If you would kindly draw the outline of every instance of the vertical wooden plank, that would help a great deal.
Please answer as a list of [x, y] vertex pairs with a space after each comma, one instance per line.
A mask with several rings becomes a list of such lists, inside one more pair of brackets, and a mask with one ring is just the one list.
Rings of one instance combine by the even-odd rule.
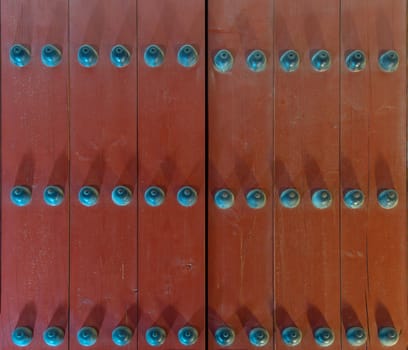
[[[2, 169], [1, 258], [1, 347], [12, 349], [11, 334], [15, 327], [25, 326], [32, 329], [34, 336], [29, 348], [45, 348], [41, 335], [50, 326], [59, 326], [67, 332], [68, 306], [68, 245], [69, 227], [68, 142], [67, 83], [68, 79], [67, 34], [67, 0], [56, 0], [51, 3], [43, 0], [23, 1], [6, 1], [1, 1], [1, 89], [2, 93], [1, 108], [1, 165]], [[59, 66], [52, 68], [45, 67], [41, 62], [41, 48], [47, 44], [56, 45], [62, 52], [63, 57]], [[26, 67], [18, 67], [10, 63], [9, 52], [13, 44], [22, 44], [31, 50], [31, 60]], [[10, 202], [10, 192], [15, 185], [27, 186], [32, 192], [32, 201], [26, 207], [17, 207]], [[57, 185], [65, 191], [65, 199], [61, 205], [55, 207], [47, 206], [43, 200], [43, 191], [47, 185]], [[68, 349], [68, 343], [66, 338], [60, 349]]]
[[[84, 326], [94, 327], [99, 333], [94, 349], [110, 349], [115, 346], [111, 338], [113, 329], [119, 325], [128, 327], [136, 333], [137, 307], [137, 216], [136, 175], [137, 133], [136, 110], [137, 63], [136, 54], [136, 2], [131, 0], [109, 1], [92, 0], [87, 2], [70, 0], [70, 50], [71, 180], [71, 260], [70, 287], [71, 309], [71, 349], [81, 348], [76, 339], [78, 330]], [[82, 44], [92, 45], [99, 53], [97, 64], [89, 68], [81, 66], [77, 59], [78, 50]], [[129, 65], [121, 68], [115, 67], [110, 60], [111, 48], [118, 44], [123, 45], [131, 54]], [[97, 187], [100, 195], [98, 203], [92, 207], [83, 206], [78, 199], [79, 189], [85, 185]], [[132, 200], [127, 206], [116, 206], [111, 199], [113, 187], [124, 184], [134, 193]], [[136, 348], [137, 338], [135, 334], [127, 348]]]
[[[269, 349], [273, 348], [273, 231], [272, 210], [273, 204], [272, 183], [273, 149], [273, 36], [272, 32], [273, 2], [260, 0], [255, 3], [244, 0], [236, 1], [223, 0], [208, 2], [208, 42], [209, 46], [208, 99], [209, 194], [208, 213], [208, 266], [209, 350], [222, 348], [216, 341], [216, 330], [226, 326], [235, 331], [235, 341], [230, 347], [234, 349], [252, 349], [256, 347], [249, 341], [250, 330], [258, 327], [265, 328], [271, 337], [264, 347]], [[215, 55], [222, 49], [229, 50], [235, 59], [231, 71], [220, 73], [214, 66]], [[253, 50], [262, 50], [267, 61], [264, 71], [254, 72], [247, 67], [246, 59]], [[230, 209], [221, 209], [216, 206], [214, 197], [218, 190], [227, 188], [235, 195], [235, 202]], [[260, 189], [267, 195], [264, 208], [253, 209], [248, 206], [246, 196], [252, 189]]]
[[[161, 327], [167, 334], [162, 349], [178, 349], [184, 346], [178, 341], [178, 332], [182, 327], [191, 326], [198, 330], [198, 340], [191, 349], [205, 349], [205, 141], [205, 70], [204, 1], [169, 0], [138, 1], [138, 42], [139, 46], [138, 83], [138, 119], [139, 157], [138, 162], [139, 180], [139, 298], [140, 312], [138, 349], [150, 349], [145, 337], [146, 333], [151, 327]], [[185, 44], [192, 45], [198, 54], [198, 63], [188, 68], [177, 63], [177, 51]], [[184, 207], [177, 203], [176, 195], [182, 186], [191, 186], [198, 194], [197, 202], [192, 207]], [[157, 45], [164, 54], [164, 62], [158, 67], [149, 67], [144, 60], [144, 54], [149, 45]], [[165, 199], [162, 205], [155, 207], [149, 206], [144, 198], [145, 191], [152, 186], [159, 186], [165, 193]]]
[[[335, 340], [330, 349], [340, 349], [340, 275], [339, 234], [339, 40], [339, 0], [319, 0], [295, 2], [276, 0], [275, 5], [275, 115], [275, 177], [277, 202], [275, 213], [275, 313], [277, 330], [276, 349], [287, 349], [280, 334], [286, 327], [298, 327], [304, 335], [298, 349], [319, 349], [313, 335], [318, 328], [328, 327], [334, 332]], [[286, 50], [296, 50], [300, 57], [299, 69], [286, 73], [279, 65], [279, 59]], [[287, 188], [296, 188], [302, 198], [297, 208], [287, 209], [278, 202], [281, 193]], [[319, 50], [327, 50], [331, 57], [331, 67], [326, 71], [319, 72], [312, 68], [311, 57]], [[318, 209], [312, 205], [312, 195], [321, 188], [330, 191], [332, 198], [332, 205], [325, 209]]]

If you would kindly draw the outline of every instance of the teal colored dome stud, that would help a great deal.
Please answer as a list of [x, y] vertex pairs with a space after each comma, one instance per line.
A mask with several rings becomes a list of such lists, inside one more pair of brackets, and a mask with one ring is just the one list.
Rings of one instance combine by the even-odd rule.
[[81, 66], [88, 68], [90, 68], [96, 65], [98, 61], [98, 52], [93, 46], [86, 44], [80, 47], [78, 51], [77, 59]]
[[280, 197], [280, 202], [283, 207], [291, 209], [296, 208], [300, 203], [300, 198], [301, 198], [299, 193], [296, 189], [292, 188], [290, 188], [281, 192]]
[[96, 329], [92, 327], [83, 327], [78, 331], [77, 336], [77, 340], [80, 345], [85, 347], [89, 347], [94, 345], [97, 341], [98, 335], [98, 333]]
[[346, 192], [344, 196], [344, 202], [346, 206], [347, 207], [351, 209], [357, 209], [362, 207], [364, 203], [365, 197], [364, 199], [364, 194], [361, 190], [355, 189]]
[[229, 346], [233, 344], [235, 340], [235, 332], [229, 327], [221, 327], [216, 330], [215, 335], [215, 339], [218, 345], [225, 347]]
[[131, 55], [130, 52], [125, 46], [121, 45], [115, 45], [112, 49], [110, 54], [110, 58], [111, 62], [114, 66], [118, 68], [122, 68], [128, 65], [130, 62]]
[[32, 198], [32, 194], [30, 189], [28, 187], [24, 186], [14, 186], [10, 193], [10, 199], [13, 204], [17, 206], [22, 207], [27, 205], [31, 202]]
[[198, 54], [196, 50], [192, 45], [186, 44], [181, 47], [178, 52], [177, 56], [177, 60], [180, 65], [187, 68], [193, 67], [197, 62], [198, 60]]
[[399, 198], [398, 194], [395, 190], [391, 189], [387, 189], [382, 191], [378, 194], [378, 202], [381, 207], [385, 209], [392, 209], [396, 207], [398, 203]]
[[292, 347], [296, 346], [300, 344], [302, 340], [302, 334], [300, 330], [298, 328], [294, 327], [288, 327], [284, 329], [283, 328], [282, 334], [281, 334], [283, 342], [288, 346]]
[[198, 338], [198, 332], [195, 328], [190, 326], [186, 326], [186, 327], [181, 328], [178, 333], [178, 339], [181, 345], [188, 346], [194, 345], [197, 342]]
[[85, 186], [80, 189], [78, 196], [79, 202], [83, 205], [87, 207], [90, 207], [96, 205], [99, 199], [99, 194], [98, 190], [94, 187], [90, 186]]
[[347, 55], [346, 60], [346, 65], [349, 71], [353, 72], [357, 72], [363, 70], [366, 66], [366, 56], [364, 52], [360, 50], [354, 50]]
[[258, 189], [254, 189], [254, 190], [249, 191], [246, 196], [247, 205], [251, 208], [254, 209], [260, 209], [264, 207], [266, 203], [266, 195], [262, 190]]
[[179, 204], [185, 207], [190, 207], [194, 205], [197, 201], [198, 196], [197, 193], [194, 188], [193, 188], [189, 186], [185, 186], [180, 189], [177, 194], [177, 200]]
[[49, 44], [47, 44], [42, 48], [41, 53], [41, 60], [43, 64], [47, 67], [55, 67], [59, 65], [61, 63], [62, 59], [62, 53], [56, 46]]
[[9, 58], [11, 63], [18, 67], [23, 67], [29, 64], [29, 63], [31, 59], [31, 55], [30, 50], [26, 47], [20, 44], [14, 44], [10, 49], [9, 54]]
[[130, 343], [133, 333], [131, 329], [125, 326], [119, 326], [114, 329], [112, 333], [112, 339], [113, 343], [119, 346], [124, 346]]
[[333, 331], [329, 328], [318, 328], [314, 333], [314, 338], [316, 343], [321, 347], [327, 347], [331, 346], [334, 342], [335, 338]]
[[360, 327], [352, 327], [346, 331], [346, 336], [348, 343], [352, 346], [356, 346], [354, 347], [360, 346], [365, 344], [367, 340], [367, 335], [364, 329]]
[[61, 205], [64, 199], [64, 192], [60, 187], [56, 186], [47, 186], [44, 190], [43, 195], [43, 199], [46, 204], [50, 206], [57, 206]]
[[113, 189], [111, 197], [114, 204], [118, 206], [125, 206], [129, 204], [131, 202], [132, 198], [132, 192], [128, 187], [124, 186], [118, 186]]
[[153, 68], [158, 67], [162, 65], [164, 61], [164, 53], [162, 49], [157, 45], [154, 45], [154, 44], [147, 47], [144, 53], [144, 60], [146, 65]]
[[249, 340], [252, 345], [258, 347], [262, 347], [267, 345], [269, 341], [270, 337], [269, 334], [267, 330], [263, 328], [253, 328], [249, 333]]
[[395, 345], [398, 343], [399, 339], [399, 334], [395, 328], [391, 327], [385, 327], [380, 329], [378, 334], [379, 340], [382, 345], [386, 347], [390, 347]]
[[393, 72], [397, 70], [399, 65], [399, 56], [397, 52], [393, 50], [390, 50], [380, 55], [379, 60], [378, 59], [380, 69], [385, 72]]
[[247, 65], [250, 70], [254, 72], [260, 72], [264, 70], [265, 70], [266, 66], [267, 60], [266, 56], [263, 51], [259, 50], [258, 50], [251, 51], [246, 60]]
[[330, 53], [326, 50], [318, 50], [312, 57], [311, 62], [313, 69], [319, 72], [323, 72], [328, 70], [330, 68], [331, 64], [331, 58]]
[[58, 327], [50, 327], [46, 329], [46, 330], [43, 334], [43, 340], [45, 344], [51, 347], [57, 347], [61, 345], [64, 341], [64, 337], [65, 335], [64, 330]]
[[145, 335], [145, 339], [148, 344], [153, 347], [155, 347], [163, 345], [165, 341], [167, 336], [166, 332], [163, 328], [159, 327], [152, 327], [147, 330]]
[[233, 66], [234, 60], [231, 52], [225, 49], [223, 49], [218, 51], [215, 55], [213, 59], [213, 65], [215, 70], [221, 73], [225, 73], [231, 71]]
[[218, 208], [223, 209], [227, 209], [231, 208], [234, 204], [235, 198], [234, 199], [234, 194], [228, 189], [220, 189], [215, 193], [214, 198], [215, 203]]
[[18, 347], [24, 347], [28, 346], [31, 342], [33, 338], [33, 333], [31, 329], [27, 327], [17, 327], [12, 333], [12, 343]]
[[145, 191], [144, 198], [146, 202], [149, 206], [155, 207], [159, 206], [164, 202], [165, 198], [165, 192], [159, 187], [155, 186], [151, 186]]
[[313, 193], [312, 198], [312, 203], [315, 208], [320, 209], [326, 209], [330, 207], [332, 203], [332, 197], [331, 193], [327, 190], [325, 189], [321, 189], [323, 190], [318, 190]]
[[298, 53], [294, 50], [288, 50], [283, 53], [280, 58], [280, 66], [283, 71], [288, 72], [292, 72], [296, 71], [299, 67], [300, 63], [300, 58]]

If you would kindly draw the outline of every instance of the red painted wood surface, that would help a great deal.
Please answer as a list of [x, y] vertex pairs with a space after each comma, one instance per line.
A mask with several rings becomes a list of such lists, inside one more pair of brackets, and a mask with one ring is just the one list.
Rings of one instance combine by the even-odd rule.
[[[42, 333], [51, 325], [67, 329], [68, 311], [68, 254], [69, 222], [68, 147], [68, 113], [67, 102], [68, 60], [66, 55], [58, 68], [47, 68], [41, 64], [40, 54], [42, 46], [50, 43], [60, 46], [65, 55], [67, 48], [67, 0], [56, 0], [51, 3], [43, 0], [26, 1], [22, 0], [10, 1], [1, 1], [1, 89], [2, 93], [1, 138], [2, 195], [1, 230], [1, 348], [13, 349], [11, 334], [16, 326], [26, 326], [34, 330], [33, 348], [42, 348]], [[31, 61], [26, 67], [18, 68], [9, 62], [9, 49], [17, 42], [30, 48], [32, 55]], [[15, 207], [10, 200], [10, 191], [14, 185], [25, 185], [32, 189], [32, 202], [26, 207]], [[66, 198], [60, 207], [48, 207], [43, 200], [43, 189], [49, 185], [57, 185], [64, 189]], [[60, 349], [67, 349], [69, 344], [66, 340]]]
[[[146, 330], [153, 326], [160, 326], [167, 332], [167, 338], [162, 349], [179, 349], [183, 347], [177, 340], [177, 331], [186, 324], [196, 327], [199, 333], [199, 340], [191, 349], [205, 349], [205, 142], [205, 62], [204, 1], [167, 0], [138, 1], [138, 126], [139, 218], [139, 300], [140, 312], [138, 349], [149, 349], [145, 337]], [[199, 59], [195, 67], [185, 68], [177, 63], [177, 52], [183, 44], [191, 44], [198, 51]], [[160, 67], [152, 68], [146, 65], [143, 58], [145, 49], [152, 44], [158, 45], [165, 53], [164, 63]], [[193, 207], [183, 207], [177, 203], [176, 195], [180, 187], [189, 185], [198, 192], [198, 201]], [[158, 207], [149, 207], [144, 200], [144, 193], [149, 186], [160, 186], [167, 193], [164, 203]]]
[[[87, 2], [72, 0], [70, 6], [70, 136], [71, 162], [70, 279], [70, 349], [81, 349], [76, 339], [77, 331], [83, 326], [93, 326], [99, 331], [99, 337], [94, 349], [112, 349], [111, 332], [119, 325], [124, 325], [136, 331], [137, 317], [137, 176], [136, 170], [137, 148], [136, 89], [137, 62], [136, 57], [136, 3], [131, 0], [118, 1], [115, 5], [109, 0], [92, 0]], [[83, 44], [93, 45], [99, 53], [98, 63], [93, 68], [85, 68], [79, 65], [77, 58], [78, 48]], [[114, 67], [109, 60], [111, 49], [116, 43], [126, 46], [132, 55], [130, 64], [123, 68]], [[132, 189], [135, 197], [128, 206], [118, 207], [111, 201], [111, 192], [116, 185], [126, 185]], [[82, 206], [78, 200], [79, 189], [85, 185], [97, 186], [100, 193], [99, 203], [93, 207]], [[136, 334], [127, 348], [136, 348], [137, 339]]]

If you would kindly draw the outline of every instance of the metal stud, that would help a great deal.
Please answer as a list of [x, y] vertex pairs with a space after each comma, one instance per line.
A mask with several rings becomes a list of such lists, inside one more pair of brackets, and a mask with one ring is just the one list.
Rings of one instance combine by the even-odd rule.
[[349, 328], [346, 332], [346, 337], [350, 345], [355, 346], [360, 346], [365, 344], [367, 340], [367, 335], [364, 329], [360, 327], [351, 327], [353, 328]]
[[31, 329], [27, 327], [17, 327], [12, 333], [12, 343], [18, 347], [23, 347], [28, 346], [31, 342], [33, 338], [33, 333]]
[[317, 329], [314, 333], [314, 338], [316, 343], [321, 347], [327, 347], [331, 346], [334, 342], [335, 338], [333, 331], [329, 328], [323, 328], [325, 327]]
[[198, 332], [196, 328], [190, 326], [186, 326], [186, 327], [181, 328], [178, 333], [178, 339], [181, 344], [185, 346], [190, 346], [196, 343], [198, 339]]
[[28, 65], [31, 59], [31, 55], [30, 51], [26, 46], [19, 44], [15, 44], [10, 48], [9, 55], [10, 62], [16, 66], [21, 67]]
[[290, 188], [285, 190], [280, 194], [280, 199], [281, 205], [285, 207], [290, 209], [295, 208], [299, 205], [300, 201], [300, 196], [299, 192], [295, 189], [294, 188]]
[[92, 327], [83, 327], [78, 331], [77, 336], [77, 340], [79, 344], [85, 347], [89, 347], [94, 345], [97, 341], [98, 335], [98, 333], [96, 329]]
[[98, 201], [99, 197], [99, 193], [97, 189], [95, 187], [91, 186], [85, 186], [80, 189], [78, 196], [79, 202], [83, 205], [87, 207], [90, 207], [96, 205]]
[[148, 344], [153, 347], [156, 347], [162, 345], [165, 341], [167, 336], [166, 332], [163, 328], [159, 327], [152, 327], [147, 330], [145, 335], [145, 339]]
[[48, 327], [43, 334], [43, 340], [45, 344], [51, 347], [57, 347], [61, 345], [64, 341], [64, 337], [65, 335], [64, 330], [58, 327]]
[[382, 345], [386, 347], [390, 347], [395, 345], [398, 343], [399, 339], [399, 334], [395, 328], [391, 327], [385, 327], [380, 329], [378, 334], [379, 340]]
[[270, 337], [268, 332], [266, 329], [258, 327], [253, 329], [249, 332], [249, 340], [251, 344], [257, 347], [262, 347], [267, 345], [269, 341]]
[[229, 327], [221, 327], [216, 330], [215, 335], [215, 339], [218, 345], [222, 346], [223, 347], [229, 346], [233, 344], [235, 340], [235, 332]]
[[299, 66], [300, 62], [299, 54], [294, 50], [287, 50], [281, 55], [280, 60], [280, 65], [281, 69], [287, 72], [292, 72], [297, 70]]
[[322, 72], [326, 71], [330, 68], [331, 64], [331, 58], [330, 53], [326, 50], [319, 50], [312, 56], [311, 63], [313, 68], [317, 71]]
[[131, 55], [130, 52], [125, 46], [121, 45], [115, 45], [112, 49], [110, 54], [110, 58], [111, 62], [114, 66], [118, 68], [122, 68], [128, 65], [130, 62]]
[[24, 186], [14, 186], [10, 193], [10, 199], [13, 204], [17, 206], [22, 207], [27, 205], [31, 202], [32, 198], [32, 194], [30, 189], [28, 187]]
[[221, 73], [225, 73], [230, 71], [231, 70], [233, 66], [234, 60], [233, 56], [231, 52], [225, 49], [220, 49], [215, 55], [213, 59], [213, 63], [214, 67], [215, 70]]
[[254, 72], [259, 72], [263, 71], [266, 67], [267, 60], [266, 56], [263, 51], [259, 50], [253, 50], [248, 56], [246, 62], [249, 69]]
[[364, 199], [364, 194], [361, 190], [357, 189], [353, 189], [346, 192], [343, 199], [346, 206], [347, 207], [351, 209], [357, 209], [362, 207], [364, 203], [365, 197]]
[[111, 195], [111, 198], [114, 204], [118, 206], [125, 206], [129, 204], [131, 202], [132, 198], [132, 192], [128, 187], [120, 185], [114, 188]]
[[235, 201], [234, 194], [228, 189], [220, 189], [215, 193], [214, 198], [215, 203], [218, 208], [223, 209], [227, 209], [231, 208], [234, 204], [234, 199]]
[[145, 191], [144, 198], [146, 202], [149, 206], [155, 207], [159, 206], [164, 202], [165, 198], [165, 192], [159, 187], [155, 186], [151, 186]]
[[380, 55], [378, 62], [379, 62], [380, 69], [385, 72], [393, 72], [397, 70], [399, 65], [399, 56], [397, 52], [393, 50], [390, 50]]
[[177, 200], [179, 204], [185, 207], [190, 207], [194, 205], [196, 203], [197, 199], [197, 193], [195, 189], [189, 186], [184, 186], [178, 191], [177, 196]]
[[360, 50], [354, 50], [347, 55], [346, 60], [346, 64], [348, 69], [352, 72], [356, 72], [360, 71], [364, 69], [366, 65], [366, 56], [364, 52]]
[[162, 49], [157, 45], [154, 45], [154, 44], [147, 47], [144, 53], [144, 60], [146, 65], [153, 68], [158, 67], [163, 64], [164, 60], [164, 53]]
[[249, 191], [246, 196], [247, 204], [250, 208], [255, 209], [260, 209], [264, 207], [266, 203], [266, 195], [262, 190], [258, 189], [254, 189], [254, 190]]
[[130, 343], [133, 333], [131, 329], [125, 326], [118, 326], [113, 330], [112, 335], [112, 339], [113, 343], [119, 346], [124, 346]]
[[43, 195], [43, 199], [46, 204], [50, 206], [58, 206], [63, 203], [64, 197], [64, 192], [60, 187], [56, 186], [47, 186], [44, 190]]
[[48, 67], [55, 67], [59, 65], [62, 59], [62, 53], [60, 49], [59, 49], [55, 46], [51, 44], [47, 44], [42, 48], [41, 53], [41, 60], [44, 65]]
[[325, 209], [331, 206], [332, 202], [332, 197], [331, 193], [327, 190], [325, 189], [321, 189], [323, 190], [318, 190], [313, 193], [312, 198], [312, 204], [318, 209]]
[[96, 65], [98, 61], [98, 52], [93, 46], [86, 44], [84, 45], [83, 45], [79, 48], [77, 58], [81, 66], [88, 68], [92, 67]]
[[191, 45], [187, 44], [181, 47], [178, 52], [177, 56], [177, 60], [180, 65], [187, 68], [192, 67], [197, 63], [198, 59], [198, 54], [197, 50]]
[[291, 347], [296, 346], [300, 344], [302, 340], [302, 334], [300, 330], [298, 328], [294, 327], [288, 327], [284, 329], [283, 330], [281, 335], [283, 341], [286, 345]]
[[382, 190], [378, 195], [378, 202], [381, 207], [385, 209], [392, 209], [397, 206], [399, 198], [397, 191], [393, 189], [385, 189], [387, 190]]

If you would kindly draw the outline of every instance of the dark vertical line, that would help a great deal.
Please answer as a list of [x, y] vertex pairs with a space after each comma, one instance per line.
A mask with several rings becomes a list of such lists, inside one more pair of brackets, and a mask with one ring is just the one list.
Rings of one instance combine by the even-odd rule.
[[135, 12], [136, 31], [135, 36], [135, 50], [134, 54], [135, 56], [136, 82], [135, 80], [136, 88], [136, 104], [135, 108], [136, 128], [136, 165], [135, 192], [134, 196], [136, 200], [136, 223], [135, 227], [136, 241], [136, 262], [136, 306], [136, 314], [137, 312], [136, 318], [137, 322], [135, 326], [136, 348], [138, 350], [139, 338], [139, 316], [140, 312], [139, 297], [139, 120], [138, 116], [139, 100], [138, 101], [139, 93], [139, 69], [138, 71], [139, 63], [139, 58], [138, 54], [139, 50], [138, 39], [139, 32], [138, 21], [138, 8], [139, 0], [136, 1]]
[[67, 0], [67, 44], [66, 42], [67, 50], [66, 57], [68, 58], [67, 69], [67, 110], [68, 142], [67, 150], [68, 156], [68, 188], [66, 192], [68, 193], [68, 303], [68, 310], [67, 321], [68, 335], [67, 337], [68, 349], [70, 349], [71, 320], [71, 174], [71, 115], [70, 102], [71, 82], [71, 73], [70, 64], [71, 66], [70, 51], [71, 53], [70, 46], [71, 41], [70, 38], [70, 28], [71, 30], [70, 21], [70, 0]]
[[338, 16], [339, 34], [339, 55], [341, 59], [339, 61], [339, 123], [339, 210], [339, 235], [338, 239], [339, 249], [339, 299], [340, 335], [340, 348], [343, 348], [343, 332], [341, 331], [342, 327], [342, 273], [343, 275], [342, 266], [342, 196], [343, 198], [342, 189], [342, 159], [341, 155], [342, 141], [342, 61], [343, 63], [342, 56], [343, 58], [342, 49], [342, 0], [339, 0], [339, 12]]
[[272, 73], [273, 77], [272, 84], [273, 101], [272, 116], [272, 131], [273, 143], [272, 172], [272, 218], [273, 222], [272, 227], [272, 253], [273, 255], [272, 260], [273, 266], [272, 270], [273, 276], [272, 275], [273, 284], [272, 288], [273, 298], [273, 324], [272, 333], [273, 345], [273, 349], [276, 349], [277, 340], [277, 336], [276, 331], [279, 326], [276, 321], [276, 310], [277, 306], [276, 295], [276, 275], [275, 271], [276, 267], [276, 253], [275, 249], [276, 245], [276, 220], [275, 220], [277, 201], [278, 195], [275, 201], [275, 195], [277, 190], [276, 185], [276, 175], [275, 160], [276, 150], [275, 127], [275, 112], [276, 106], [275, 102], [276, 78], [276, 70], [275, 72], [276, 65], [275, 61], [276, 41], [277, 40], [276, 35], [275, 27], [276, 15], [276, 1], [274, 0], [272, 7], [273, 14], [272, 15], [272, 31], [273, 35], [272, 52]]
[[[2, 273], [3, 265], [3, 257], [2, 250], [3, 246], [2, 244], [3, 240], [2, 219], [3, 208], [2, 204], [3, 202], [2, 197], [3, 199], [2, 172], [3, 174], [2, 146], [3, 140], [2, 140], [3, 110], [2, 102], [3, 100], [2, 89], [3, 67], [3, 56], [0, 65], [0, 91], [1, 95], [0, 100], [0, 163], [1, 161], [0, 170], [0, 229], [0, 315], [2, 310], [2, 281], [3, 277]], [[0, 20], [0, 47], [2, 48], [2, 21]], [[0, 18], [2, 18], [2, 7], [3, 3], [0, 2]]]

